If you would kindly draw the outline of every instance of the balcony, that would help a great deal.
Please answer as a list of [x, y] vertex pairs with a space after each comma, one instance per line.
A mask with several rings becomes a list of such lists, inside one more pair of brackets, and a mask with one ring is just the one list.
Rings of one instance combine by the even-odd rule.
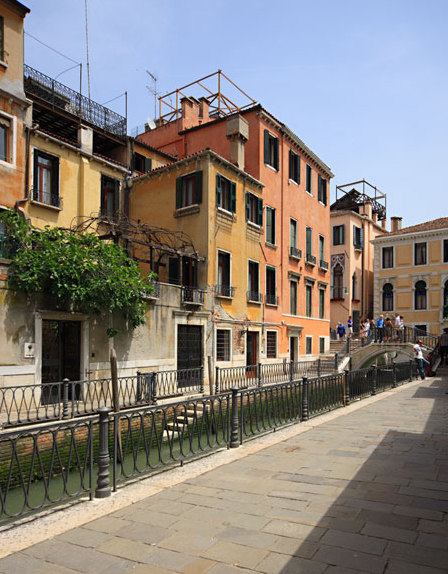
[[204, 295], [205, 291], [194, 287], [182, 286], [181, 295], [181, 299], [183, 304], [188, 305], [193, 305], [202, 306], [204, 303]]
[[160, 298], [160, 284], [158, 281], [154, 281], [152, 285], [153, 285], [154, 289], [152, 293], [148, 294], [146, 292], [143, 296], [143, 298], [149, 301], [151, 301], [156, 300]]
[[278, 296], [275, 294], [270, 293], [266, 293], [265, 298], [265, 303], [268, 305], [278, 306]]
[[[106, 132], [122, 138], [126, 137], [127, 126], [127, 122], [126, 118], [88, 98], [40, 72], [24, 64], [24, 88], [26, 93], [32, 99], [37, 98], [48, 106], [53, 110], [60, 110], [65, 115], [71, 115], [92, 125]], [[59, 125], [57, 132], [59, 135], [61, 130]]]
[[311, 253], [306, 253], [306, 256], [305, 263], [311, 266], [315, 266], [316, 264], [316, 257], [310, 254]]
[[290, 249], [290, 258], [297, 259], [295, 260], [299, 260], [302, 258], [302, 254], [301, 250], [295, 247], [291, 246]]
[[37, 189], [31, 189], [31, 197], [32, 201], [38, 202], [42, 204], [60, 209], [62, 208], [62, 202], [59, 194], [53, 194], [48, 192], [44, 192]]
[[218, 297], [228, 298], [232, 298], [234, 297], [235, 287], [228, 285], [222, 285], [219, 284], [215, 285], [215, 295]]
[[325, 271], [328, 271], [329, 267], [329, 263], [322, 259], [320, 259], [319, 262], [319, 268]]
[[256, 291], [248, 291], [247, 294], [247, 301], [249, 302], [258, 303], [262, 303], [262, 295], [260, 292]]
[[361, 251], [363, 247], [363, 244], [360, 242], [356, 242], [355, 240], [354, 245], [354, 249], [358, 251]]

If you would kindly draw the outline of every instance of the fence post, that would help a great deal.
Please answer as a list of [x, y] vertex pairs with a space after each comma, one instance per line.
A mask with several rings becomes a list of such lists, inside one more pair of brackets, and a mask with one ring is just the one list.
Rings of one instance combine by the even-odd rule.
[[336, 352], [334, 357], [335, 361], [335, 362], [334, 366], [335, 370], [338, 370], [338, 353]]
[[232, 392], [231, 419], [231, 424], [230, 439], [229, 448], [236, 448], [240, 446], [238, 438], [239, 431], [239, 427], [238, 422], [239, 422], [238, 415], [238, 387], [232, 387], [231, 392]]
[[392, 361], [393, 378], [392, 379], [392, 388], [396, 388], [397, 387], [396, 374], [396, 365], [394, 361]]
[[218, 395], [219, 393], [220, 384], [219, 383], [219, 367], [217, 366], [214, 368], [216, 369], [215, 384], [215, 394]]
[[291, 360], [289, 364], [290, 364], [290, 368], [289, 379], [291, 383], [293, 381], [294, 367], [294, 362]]
[[309, 384], [307, 376], [302, 376], [302, 394], [301, 415], [301, 419], [305, 421], [309, 419], [309, 406], [308, 402], [309, 394]]
[[98, 466], [97, 486], [95, 492], [95, 498], [105, 498], [111, 496], [111, 491], [109, 471], [110, 458], [109, 451], [109, 414], [112, 409], [107, 407], [102, 407], [97, 410], [99, 417], [99, 435]]
[[204, 394], [204, 366], [201, 366], [200, 371], [200, 393]]
[[151, 403], [153, 405], [157, 405], [157, 377], [156, 372], [152, 372], [151, 375], [150, 383]]
[[413, 378], [413, 368], [412, 370], [413, 365], [413, 361], [411, 358], [409, 361], [409, 382], [412, 382]]
[[317, 376], [320, 377], [321, 377], [321, 361], [320, 356], [318, 360], [317, 371]]
[[372, 385], [372, 389], [371, 393], [372, 395], [376, 395], [377, 389], [377, 366], [375, 365], [372, 366], [373, 372]]
[[142, 373], [139, 371], [137, 371], [137, 379], [136, 398], [136, 403], [141, 402], [142, 398]]
[[261, 387], [262, 385], [262, 367], [261, 363], [258, 363], [257, 367], [258, 375], [258, 387]]
[[345, 391], [344, 402], [344, 406], [347, 406], [350, 402], [350, 393], [349, 376], [349, 372], [351, 372], [347, 369], [344, 370], [345, 384]]
[[69, 413], [68, 401], [70, 400], [68, 399], [69, 393], [69, 382], [70, 382], [68, 378], [64, 378], [62, 382], [62, 387], [63, 395], [62, 399], [63, 403], [63, 414], [62, 418], [64, 419], [68, 419], [70, 418]]

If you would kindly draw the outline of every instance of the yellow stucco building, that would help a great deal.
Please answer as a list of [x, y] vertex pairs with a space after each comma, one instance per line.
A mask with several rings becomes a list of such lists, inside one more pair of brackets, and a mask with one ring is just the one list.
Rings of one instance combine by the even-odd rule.
[[448, 326], [448, 218], [442, 218], [401, 229], [399, 218], [394, 231], [372, 241], [375, 250], [374, 269], [374, 304], [375, 316], [399, 313], [404, 317], [405, 326], [414, 326], [438, 336], [442, 329]]

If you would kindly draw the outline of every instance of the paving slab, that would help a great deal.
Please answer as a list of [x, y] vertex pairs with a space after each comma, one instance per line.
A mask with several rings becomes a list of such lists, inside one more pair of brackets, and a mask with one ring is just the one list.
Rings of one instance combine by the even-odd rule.
[[[109, 499], [84, 503], [44, 518], [38, 518], [26, 528], [22, 526], [0, 533], [0, 553], [7, 554], [9, 547], [22, 549], [0, 560], [0, 574], [106, 574], [251, 574], [303, 574], [439, 574], [448, 572], [448, 398], [447, 370], [438, 377], [408, 384], [304, 423], [292, 426], [230, 450], [121, 489]], [[58, 524], [58, 516], [66, 523], [56, 531], [51, 529], [51, 520]], [[82, 504], [90, 516], [80, 519]], [[35, 532], [35, 544], [29, 532]]]

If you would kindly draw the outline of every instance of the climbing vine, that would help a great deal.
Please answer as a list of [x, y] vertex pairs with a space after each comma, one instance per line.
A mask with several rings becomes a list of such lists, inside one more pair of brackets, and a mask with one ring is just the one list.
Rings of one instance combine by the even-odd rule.
[[[82, 234], [65, 229], [46, 226], [44, 230], [33, 228], [15, 212], [10, 211], [0, 214], [0, 218], [6, 225], [7, 234], [15, 249], [9, 275], [9, 287], [14, 291], [20, 291], [30, 294], [40, 292], [56, 297], [60, 301], [81, 312], [98, 315], [105, 311], [114, 312], [121, 312], [134, 328], [145, 323], [147, 306], [144, 299], [154, 292], [154, 274], [143, 277], [136, 262], [129, 258], [122, 247], [114, 243], [102, 241], [95, 235], [88, 233]], [[112, 336], [117, 333], [116, 329], [108, 328], [108, 335]]]

